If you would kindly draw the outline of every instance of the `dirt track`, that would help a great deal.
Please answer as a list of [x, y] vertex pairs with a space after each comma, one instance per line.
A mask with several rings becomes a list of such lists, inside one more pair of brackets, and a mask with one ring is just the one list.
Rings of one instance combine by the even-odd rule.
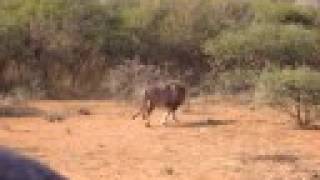
[[39, 159], [47, 163], [53, 168], [75, 180], [123, 179], [121, 180], [166, 179], [197, 180], [228, 179], [242, 179], [246, 180], [265, 179], [320, 179], [320, 132], [295, 130], [290, 126], [290, 117], [277, 111], [267, 108], [260, 108], [251, 111], [247, 106], [220, 102], [211, 105], [191, 104], [190, 112], [179, 112], [178, 116], [181, 121], [181, 125], [172, 125], [167, 128], [159, 126], [158, 120], [163, 117], [161, 110], [152, 115], [152, 128], [145, 128], [142, 120], [131, 121], [130, 117], [135, 109], [123, 103], [100, 101], [37, 101], [28, 104], [49, 111], [73, 111], [80, 107], [87, 107], [92, 111], [93, 115], [88, 116], [72, 114], [62, 123], [49, 123], [41, 118], [1, 118], [0, 125], [0, 144], [14, 148], [28, 155]]

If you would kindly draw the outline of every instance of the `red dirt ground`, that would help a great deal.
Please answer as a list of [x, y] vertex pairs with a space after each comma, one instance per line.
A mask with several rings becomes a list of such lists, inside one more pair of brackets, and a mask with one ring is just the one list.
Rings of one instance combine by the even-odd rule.
[[[159, 121], [163, 116], [163, 112], [158, 110], [152, 116], [152, 128], [145, 128], [142, 120], [138, 119], [134, 121], [130, 120], [131, 115], [135, 112], [136, 108], [132, 105], [120, 102], [104, 101], [34, 101], [27, 104], [50, 112], [69, 112], [68, 116], [64, 122], [49, 123], [43, 117], [25, 118], [0, 118], [0, 144], [14, 148], [29, 156], [39, 159], [58, 171], [74, 180], [100, 180], [104, 179], [139, 180], [149, 179], [156, 180], [178, 179], [185, 180], [240, 179], [246, 180], [267, 179], [320, 179], [320, 131], [295, 130], [292, 126], [292, 121], [288, 115], [266, 107], [259, 107], [254, 110], [245, 105], [235, 103], [218, 101], [214, 103], [191, 103], [189, 111], [181, 111], [177, 114], [182, 124], [177, 125], [173, 123], [166, 128], [159, 125]], [[80, 107], [89, 109], [92, 115], [80, 115], [75, 113]]]

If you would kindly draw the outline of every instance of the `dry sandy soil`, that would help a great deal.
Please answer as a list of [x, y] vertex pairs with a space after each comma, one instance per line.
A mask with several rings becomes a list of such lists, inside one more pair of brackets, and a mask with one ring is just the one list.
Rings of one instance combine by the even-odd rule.
[[[304, 130], [297, 130], [292, 127], [292, 121], [287, 114], [265, 107], [253, 109], [246, 105], [241, 105], [234, 102], [219, 101], [207, 103], [192, 102], [188, 111], [180, 111], [177, 116], [182, 122], [178, 125], [172, 123], [167, 128], [159, 126], [159, 121], [163, 116], [163, 112], [158, 110], [152, 116], [152, 128], [145, 128], [142, 120], [138, 119], [134, 121], [130, 120], [131, 115], [135, 112], [136, 107], [122, 102], [102, 101], [34, 101], [27, 104], [49, 112], [62, 112], [67, 113], [67, 119], [62, 122], [50, 123], [42, 117], [30, 117], [16, 118], [0, 117], [0, 144], [14, 148], [27, 155], [41, 160], [51, 167], [74, 180], [97, 180], [101, 179], [142, 180], [146, 179], [159, 180], [171, 179], [192, 180], [233, 179], [253, 180], [260, 179], [288, 180], [320, 179], [320, 131]], [[81, 107], [89, 108], [93, 115], [81, 115], [74, 113]]]

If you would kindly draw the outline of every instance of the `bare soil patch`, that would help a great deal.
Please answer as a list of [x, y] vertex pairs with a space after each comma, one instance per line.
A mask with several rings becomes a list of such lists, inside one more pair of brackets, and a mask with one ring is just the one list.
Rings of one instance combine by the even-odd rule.
[[159, 120], [165, 116], [159, 109], [151, 116], [152, 128], [145, 128], [143, 121], [139, 119], [132, 121], [131, 116], [137, 110], [135, 106], [123, 102], [101, 101], [33, 101], [27, 103], [29, 107], [36, 108], [46, 112], [52, 111], [61, 112], [78, 112], [79, 108], [85, 109], [87, 113], [74, 113], [60, 123], [50, 123], [41, 117], [32, 116], [24, 117], [0, 117], [0, 145], [9, 146], [32, 157], [39, 159], [63, 174], [75, 180], [105, 179], [134, 180], [153, 179], [157, 180], [178, 179], [188, 180], [235, 179], [314, 179], [320, 176], [320, 131], [312, 130], [297, 130], [292, 128], [290, 115], [265, 107], [260, 107], [253, 110], [248, 106], [236, 103], [219, 101], [214, 103], [206, 104], [199, 102], [192, 102], [188, 112], [180, 111], [177, 115], [182, 124], [175, 124], [171, 122], [168, 128], [160, 126]]

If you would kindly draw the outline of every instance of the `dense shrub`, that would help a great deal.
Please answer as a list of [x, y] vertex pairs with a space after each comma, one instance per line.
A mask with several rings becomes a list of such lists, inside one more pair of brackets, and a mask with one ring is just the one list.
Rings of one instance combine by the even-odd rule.
[[144, 88], [150, 85], [160, 83], [164, 83], [170, 81], [186, 82], [185, 77], [177, 75], [174, 78], [169, 75], [168, 71], [164, 71], [156, 66], [152, 65], [145, 65], [140, 62], [138, 58], [133, 60], [128, 60], [123, 64], [117, 66], [112, 69], [109, 73], [103, 84], [103, 87], [108, 90], [108, 95], [112, 97], [130, 99], [141, 96], [144, 92]]
[[309, 101], [309, 103], [319, 104], [320, 100], [320, 94], [318, 95], [320, 91], [320, 71], [311, 70], [307, 68], [301, 68], [294, 70], [287, 69], [281, 70], [276, 68], [271, 70], [266, 70], [261, 73], [257, 82], [256, 89], [256, 96], [257, 100], [267, 101], [272, 103], [276, 103], [285, 102], [284, 99], [289, 99], [297, 101], [297, 95], [301, 94], [302, 101]]
[[[140, 58], [139, 64], [144, 67], [141, 71], [141, 76], [153, 77], [158, 76], [167, 79], [187, 79], [188, 84], [196, 87], [202, 84], [210, 85], [222, 73], [219, 83], [223, 84], [220, 89], [237, 89], [242, 83], [246, 84], [246, 76], [234, 78], [225, 71], [237, 69], [247, 69], [260, 70], [272, 64], [283, 66], [289, 65], [297, 66], [302, 64], [320, 68], [319, 55], [320, 35], [319, 31], [320, 13], [315, 9], [296, 5], [288, 1], [263, 0], [259, 1], [249, 0], [106, 0], [93, 0], [89, 1], [77, 0], [27, 0], [9, 0], [0, 2], [0, 91], [33, 96], [33, 92], [40, 92], [50, 98], [68, 98], [91, 97], [98, 93], [114, 94], [120, 90], [127, 96], [134, 91], [134, 87], [127, 84], [133, 82], [128, 78], [131, 74], [128, 59]], [[114, 84], [116, 77], [123, 77], [118, 85]], [[149, 71], [150, 66], [158, 71]], [[132, 81], [144, 81], [136, 78]], [[224, 79], [233, 79], [225, 82]], [[165, 78], [162, 72], [166, 72]]]
[[267, 71], [263, 72], [260, 76], [257, 82], [256, 91], [256, 95], [255, 99], [259, 102], [268, 103], [274, 105], [279, 105], [288, 112], [296, 118], [296, 123], [299, 127], [304, 128], [313, 128], [311, 122], [315, 120], [319, 117], [316, 111], [319, 111], [320, 97], [320, 72], [318, 71], [308, 69], [304, 67], [295, 70], [287, 69], [282, 70], [278, 69], [274, 69]]
[[222, 33], [216, 38], [207, 40], [204, 46], [204, 52], [209, 55], [214, 56], [217, 60], [227, 64], [231, 64], [237, 67], [248, 67], [262, 68], [269, 64], [277, 64], [281, 66], [291, 65], [292, 66], [296, 66], [304, 64], [310, 64], [310, 62], [320, 54], [319, 49], [319, 44], [320, 36], [315, 31], [306, 29], [297, 25], [281, 25], [259, 24], [255, 24], [247, 28], [235, 31], [227, 31]]
[[241, 69], [234, 69], [236, 70], [231, 70], [221, 73], [218, 77], [214, 78], [209, 72], [206, 77], [206, 78], [202, 84], [203, 84], [201, 90], [207, 93], [211, 93], [213, 92], [221, 94], [238, 94], [245, 93], [249, 91], [253, 91], [255, 88], [255, 84], [259, 73], [255, 70]]
[[317, 8], [308, 7], [296, 5], [295, 3], [288, 1], [282, 1], [284, 0], [276, 1], [262, 0], [260, 1], [252, 1], [253, 6], [255, 10], [255, 21], [259, 23], [264, 22], [270, 23], [293, 24], [298, 24], [308, 26], [317, 24], [316, 23], [316, 18], [319, 16]]

